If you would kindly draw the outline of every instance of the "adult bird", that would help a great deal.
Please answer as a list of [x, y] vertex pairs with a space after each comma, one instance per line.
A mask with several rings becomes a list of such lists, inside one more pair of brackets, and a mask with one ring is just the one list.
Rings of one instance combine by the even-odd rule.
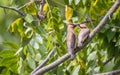
[[67, 26], [67, 38], [66, 36], [67, 46], [68, 52], [70, 55], [70, 59], [73, 60], [74, 58], [74, 51], [76, 39], [76, 36], [74, 30], [75, 26], [73, 24], [69, 23]]
[[82, 46], [84, 42], [87, 38], [89, 36], [90, 32], [89, 28], [84, 24], [79, 24], [80, 31], [78, 35], [78, 47], [81, 47]]

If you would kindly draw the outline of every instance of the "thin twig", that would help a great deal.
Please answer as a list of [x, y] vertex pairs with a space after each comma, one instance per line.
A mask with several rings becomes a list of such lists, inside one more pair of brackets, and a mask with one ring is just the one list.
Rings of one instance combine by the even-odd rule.
[[52, 49], [46, 58], [37, 68], [32, 71], [30, 75], [34, 74], [34, 73], [45, 65], [50, 58], [54, 53], [54, 48], [53, 51]]
[[21, 15], [24, 16], [25, 14], [23, 12], [16, 8], [12, 7], [4, 6], [0, 6], [0, 8], [9, 9], [10, 9], [17, 12]]
[[109, 26], [116, 29], [120, 29], [120, 26]]
[[118, 70], [117, 70], [109, 72], [97, 74], [93, 74], [96, 75], [120, 75], [120, 69]]
[[[22, 6], [18, 8], [19, 10], [25, 7], [31, 3], [32, 2], [29, 2], [27, 3]], [[34, 2], [40, 2], [40, 0], [33, 0], [35, 1], [31, 1]]]
[[113, 58], [113, 56], [111, 57], [107, 60], [104, 62], [103, 61], [103, 65], [105, 65], [110, 62]]
[[[116, 0], [115, 4], [113, 5], [104, 17], [97, 26], [90, 34], [88, 38], [82, 46], [78, 48], [77, 46], [75, 49], [75, 53], [80, 52], [78, 51], [82, 51], [80, 50], [91, 41], [94, 37], [105, 25], [109, 19], [109, 15], [110, 16], [116, 11], [120, 4], [120, 0]], [[33, 75], [41, 75], [48, 71], [53, 69], [55, 67], [67, 60], [70, 56], [70, 54], [66, 53], [68, 54], [66, 54], [52, 63], [44, 67], [43, 67], [34, 73]]]
[[78, 25], [86, 23], [90, 23], [92, 21], [96, 21], [94, 20], [86, 20], [88, 21], [84, 21], [79, 23], [74, 23], [73, 25], [77, 26]]
[[25, 7], [29, 4], [31, 3], [29, 2], [18, 8], [18, 10], [19, 10]]

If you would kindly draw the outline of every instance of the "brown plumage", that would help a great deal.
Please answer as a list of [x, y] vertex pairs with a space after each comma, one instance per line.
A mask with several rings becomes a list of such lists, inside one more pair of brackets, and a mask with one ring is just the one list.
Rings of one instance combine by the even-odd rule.
[[71, 56], [70, 59], [73, 60], [74, 58], [74, 50], [75, 46], [76, 36], [74, 30], [75, 25], [74, 27], [73, 24], [68, 24], [67, 31], [67, 39], [66, 37], [67, 45], [68, 52]]
[[82, 46], [84, 41], [86, 40], [90, 33], [90, 31], [88, 27], [84, 24], [80, 24], [79, 27], [80, 27], [80, 31], [78, 37], [78, 47], [81, 47]]

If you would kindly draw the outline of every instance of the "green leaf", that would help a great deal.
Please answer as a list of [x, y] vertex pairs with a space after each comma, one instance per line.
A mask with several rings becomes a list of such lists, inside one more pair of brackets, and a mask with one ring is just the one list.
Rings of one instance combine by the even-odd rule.
[[31, 38], [27, 37], [23, 37], [22, 40], [22, 46], [26, 46], [30, 41], [32, 37]]
[[35, 56], [35, 61], [40, 62], [42, 55], [41, 57], [40, 53], [37, 53]]
[[108, 25], [104, 26], [100, 32], [103, 33], [107, 31], [110, 27], [111, 26], [106, 26]]
[[3, 75], [10, 75], [10, 71], [7, 69], [3, 69], [2, 74]]
[[[13, 22], [12, 23], [10, 26], [11, 26], [11, 32], [20, 31], [18, 29], [22, 24], [22, 18], [19, 18], [17, 19]], [[20, 27], [20, 29], [21, 29], [21, 28]]]
[[28, 14], [27, 14], [25, 18], [25, 20], [29, 23], [30, 23], [34, 20], [33, 19], [32, 15]]
[[35, 56], [35, 52], [32, 46], [30, 45], [27, 46], [28, 49], [27, 50], [31, 56]]
[[120, 40], [119, 38], [115, 46], [120, 46]]
[[103, 67], [103, 71], [107, 71], [105, 72], [113, 70], [113, 68], [115, 65], [114, 61], [112, 60], [113, 61], [109, 62], [104, 66]]
[[64, 0], [65, 4], [68, 5], [69, 3], [69, 1], [68, 0]]
[[114, 37], [116, 32], [113, 30], [109, 30], [107, 34], [108, 41], [110, 42], [113, 38]]
[[23, 19], [22, 18], [18, 18], [13, 22], [12, 23], [10, 26], [10, 28], [11, 32], [18, 33], [19, 33], [21, 37], [25, 37], [24, 36], [23, 23]]
[[86, 0], [82, 0], [84, 6], [86, 4]]
[[24, 75], [25, 66], [23, 65], [23, 61], [24, 62], [22, 58], [20, 56], [20, 59], [18, 65], [19, 65], [18, 70], [18, 74], [20, 75]]
[[75, 5], [77, 5], [80, 1], [81, 0], [75, 0]]
[[4, 50], [0, 52], [0, 57], [5, 58], [14, 57], [15, 55], [15, 51], [13, 50]]
[[12, 42], [3, 42], [3, 46], [4, 45], [10, 48], [17, 49], [20, 47], [16, 44]]
[[72, 75], [79, 75], [79, 73], [78, 73], [80, 69], [80, 65], [79, 65], [73, 70]]
[[52, 49], [52, 42], [53, 44], [52, 36], [51, 34], [48, 38], [48, 40], [46, 46], [46, 47], [49, 51], [51, 47]]
[[30, 41], [31, 46], [35, 49], [39, 49], [39, 45], [38, 42], [33, 39]]
[[43, 44], [43, 38], [39, 35], [41, 34], [36, 33], [35, 35], [35, 39], [38, 43]]
[[69, 5], [71, 5], [73, 0], [69, 0]]
[[[16, 57], [10, 57], [8, 58], [4, 58], [1, 63], [2, 65], [8, 67], [9, 69], [12, 65], [13, 67], [13, 64], [17, 66], [17, 64], [18, 58]], [[9, 61], [8, 62], [8, 60], [9, 60]]]
[[100, 66], [95, 68], [94, 69], [95, 72], [99, 72], [100, 70]]
[[93, 60], [95, 60], [97, 56], [97, 54], [96, 56], [97, 51], [93, 51], [95, 52], [90, 53], [87, 59], [88, 61]]
[[39, 46], [39, 51], [42, 57], [43, 56], [44, 56], [46, 52], [47, 51], [46, 46], [42, 45]]
[[27, 58], [27, 62], [29, 66], [31, 69], [35, 69], [36, 65], [35, 62], [36, 61], [31, 58]]

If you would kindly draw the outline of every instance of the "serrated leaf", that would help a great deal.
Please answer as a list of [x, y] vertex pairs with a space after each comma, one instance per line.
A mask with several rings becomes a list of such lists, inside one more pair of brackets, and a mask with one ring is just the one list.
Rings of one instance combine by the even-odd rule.
[[[18, 58], [16, 57], [11, 57], [7, 58], [4, 58], [1, 63], [2, 65], [8, 67], [8, 68], [12, 66], [13, 64], [16, 65], [17, 65]], [[9, 61], [8, 62], [8, 60], [9, 60]]]
[[36, 66], [35, 61], [36, 60], [32, 60], [34, 59], [28, 57], [27, 60], [27, 62], [29, 66], [31, 69], [35, 69]]
[[28, 50], [27, 48], [28, 54], [29, 52], [31, 56], [35, 56], [35, 52], [32, 46], [30, 45], [28, 45]]
[[97, 51], [93, 51], [95, 52], [90, 53], [87, 59], [89, 62], [91, 60], [95, 60], [97, 56], [96, 55]]
[[36, 33], [34, 37], [31, 39], [30, 43], [33, 48], [38, 49], [39, 49], [39, 44], [42, 44], [43, 43], [43, 39], [40, 35]]
[[42, 57], [43, 56], [44, 56], [46, 52], [47, 51], [46, 46], [42, 45], [43, 46], [40, 45], [39, 47], [39, 51]]
[[79, 65], [73, 70], [72, 75], [79, 75], [79, 73], [78, 73], [80, 69], [80, 65]]
[[33, 38], [30, 42], [31, 46], [36, 49], [39, 49], [39, 45]]
[[35, 35], [35, 39], [38, 43], [43, 44], [43, 39], [40, 35], [36, 33]]
[[81, 0], [75, 0], [75, 5], [77, 5], [80, 1]]
[[28, 14], [27, 14], [25, 18], [25, 20], [29, 23], [30, 23], [34, 20], [33, 19], [32, 15]]
[[41, 57], [40, 53], [37, 53], [35, 56], [35, 60], [39, 62], [41, 60], [42, 56]]

